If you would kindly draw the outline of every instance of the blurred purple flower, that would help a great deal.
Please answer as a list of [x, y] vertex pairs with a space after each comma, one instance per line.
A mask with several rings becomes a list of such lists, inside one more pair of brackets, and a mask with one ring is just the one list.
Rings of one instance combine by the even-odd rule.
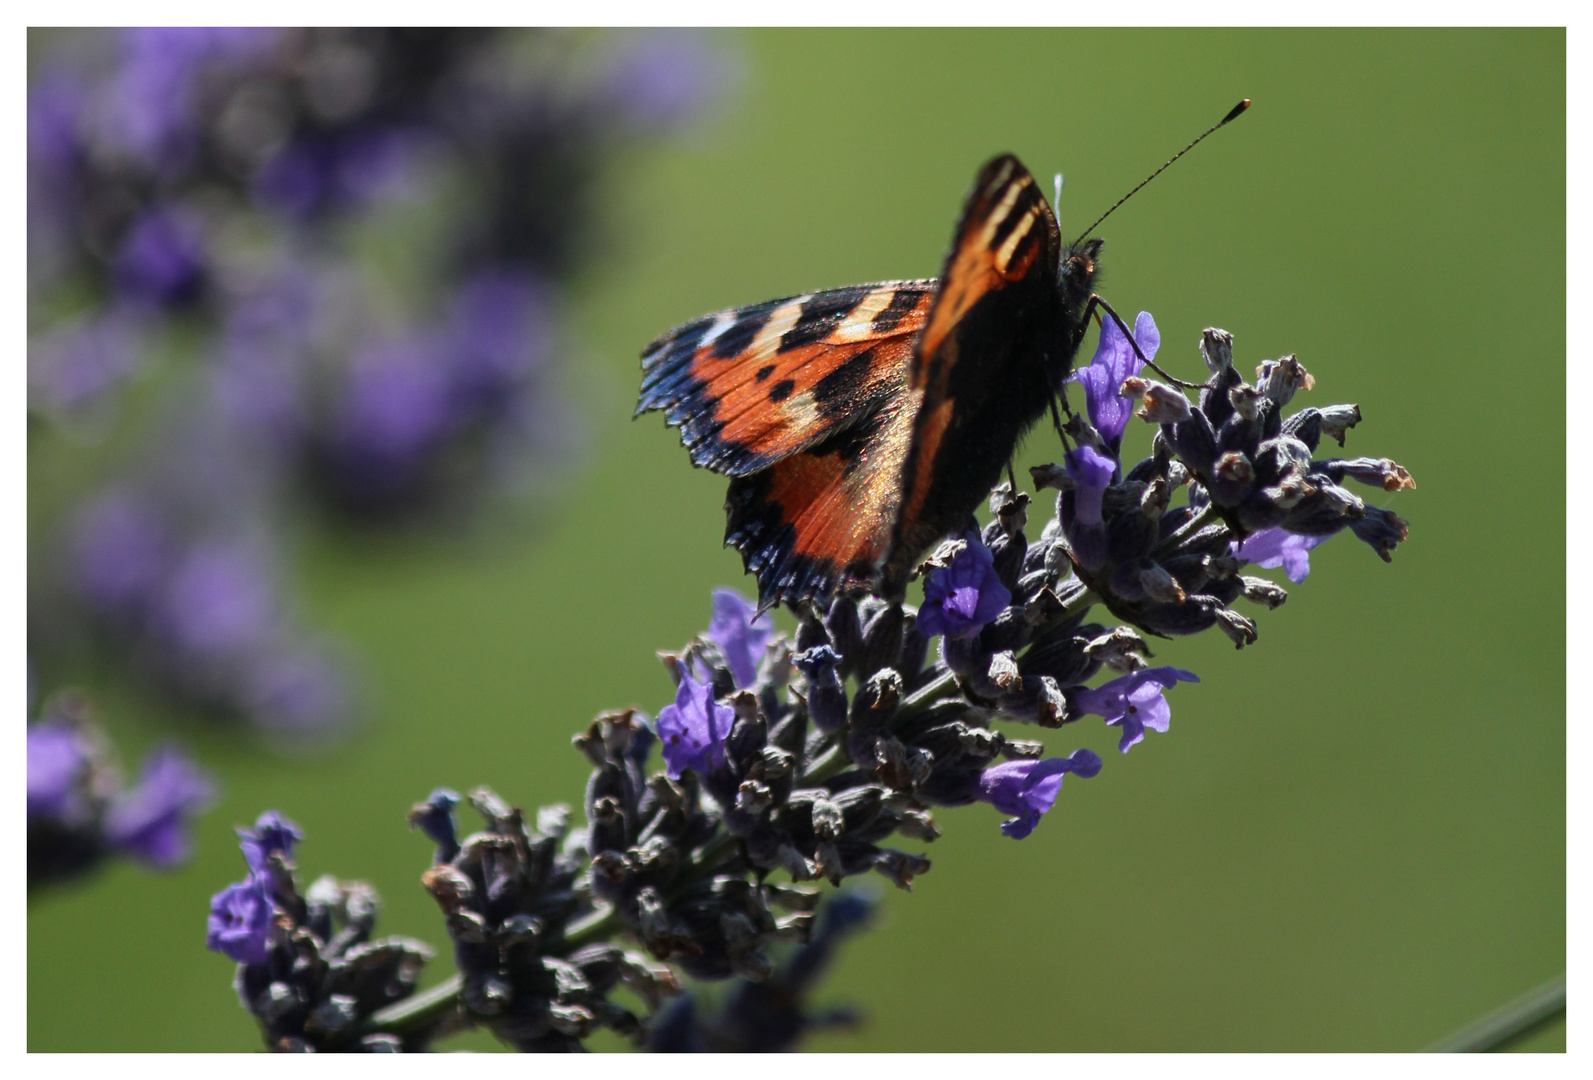
[[1330, 537], [1292, 534], [1279, 527], [1272, 527], [1257, 531], [1240, 543], [1232, 544], [1231, 549], [1235, 556], [1264, 568], [1283, 567], [1289, 580], [1295, 583], [1304, 581], [1310, 572], [1308, 552]]
[[[1113, 319], [1102, 320], [1097, 350], [1089, 365], [1076, 371], [1073, 377], [1084, 389], [1088, 413], [1092, 424], [1110, 448], [1116, 450], [1133, 410], [1133, 402], [1119, 394], [1122, 382], [1142, 369], [1143, 365]], [[1154, 359], [1160, 341], [1159, 332], [1151, 315], [1143, 311], [1136, 317], [1134, 337], [1147, 358]]]
[[294, 218], [307, 218], [324, 211], [349, 211], [365, 209], [376, 202], [411, 192], [430, 140], [420, 131], [385, 128], [370, 128], [335, 132], [297, 139], [284, 145], [257, 170], [252, 183], [254, 197], [261, 204]]
[[71, 724], [60, 721], [46, 721], [29, 727], [26, 736], [27, 795], [27, 816], [29, 820], [41, 816], [68, 818], [80, 812], [79, 780], [88, 761], [78, 730]]
[[279, 30], [236, 27], [138, 27], [120, 31], [121, 65], [107, 89], [100, 118], [100, 137], [153, 172], [170, 173], [187, 166], [199, 142], [193, 89], [204, 64], [228, 62], [236, 64], [264, 56], [277, 39]]
[[1087, 749], [1079, 749], [1067, 758], [1010, 761], [984, 770], [979, 779], [979, 799], [990, 803], [1003, 813], [1013, 815], [1013, 819], [1002, 824], [1001, 831], [1010, 838], [1021, 839], [1032, 833], [1042, 815], [1051, 809], [1059, 793], [1065, 773], [1073, 772], [1084, 778], [1094, 777], [1103, 765], [1099, 756]]
[[265, 728], [277, 734], [290, 737], [315, 736], [336, 728], [348, 719], [353, 706], [352, 696], [344, 672], [332, 656], [314, 649], [295, 644], [280, 647], [257, 657], [251, 668], [243, 692], [243, 707]]
[[120, 795], [109, 809], [105, 821], [105, 836], [111, 844], [157, 867], [168, 868], [185, 861], [190, 852], [189, 820], [211, 804], [214, 789], [207, 775], [174, 747], [156, 749], [146, 760], [138, 786]]
[[706, 636], [716, 644], [732, 675], [736, 687], [745, 689], [755, 682], [766, 644], [774, 632], [774, 623], [767, 613], [756, 617], [756, 606], [732, 589], [719, 588], [712, 591], [712, 617]]
[[652, 30], [625, 35], [606, 57], [607, 90], [611, 104], [638, 126], [649, 131], [681, 125], [699, 115], [733, 79], [734, 74], [723, 51], [714, 47], [703, 34], [684, 30]]
[[407, 494], [419, 481], [429, 455], [457, 423], [451, 384], [435, 339], [420, 338], [408, 340], [388, 340], [367, 345], [354, 356], [330, 418], [326, 442], [329, 468], [340, 489], [360, 502], [382, 504]]
[[122, 623], [140, 620], [149, 612], [170, 565], [172, 553], [160, 519], [154, 508], [126, 489], [112, 489], [80, 511], [72, 534], [77, 589], [91, 607], [102, 615]]
[[157, 632], [178, 655], [202, 664], [224, 665], [252, 658], [269, 641], [277, 625], [278, 605], [275, 580], [270, 567], [256, 545], [234, 541], [200, 540], [182, 554], [166, 584], [160, 610], [155, 614]]
[[548, 287], [535, 277], [503, 268], [480, 271], [461, 285], [453, 301], [445, 333], [447, 354], [461, 404], [484, 415], [503, 410], [512, 391], [525, 389], [526, 379], [542, 367], [550, 345]]
[[265, 887], [252, 873], [245, 881], [232, 884], [213, 896], [208, 920], [206, 943], [207, 948], [224, 954], [238, 963], [249, 964], [263, 963], [268, 957], [274, 907]]
[[975, 530], [969, 530], [964, 537], [965, 546], [953, 559], [949, 566], [935, 568], [926, 576], [923, 603], [917, 615], [917, 631], [924, 636], [943, 635], [949, 638], [964, 638], [976, 633], [1011, 603], [1011, 593], [1002, 583], [995, 569], [993, 555]]
[[734, 721], [734, 710], [729, 706], [715, 702], [711, 686], [695, 680], [683, 671], [675, 700], [660, 711], [657, 721], [668, 776], [677, 779], [688, 767], [700, 775], [706, 775], [725, 760], [724, 744]]
[[144, 362], [142, 321], [129, 310], [113, 308], [51, 328], [28, 346], [28, 376], [30, 404], [57, 418], [83, 414], [105, 401], [109, 394], [141, 369]]
[[1125, 753], [1142, 739], [1147, 728], [1160, 732], [1168, 731], [1170, 709], [1163, 695], [1165, 691], [1180, 681], [1200, 682], [1198, 675], [1172, 666], [1140, 669], [1096, 687], [1071, 690], [1073, 712], [1101, 715], [1108, 726], [1121, 726], [1122, 734], [1119, 744], [1120, 752]]
[[111, 266], [112, 278], [119, 293], [132, 303], [158, 307], [170, 307], [190, 303], [198, 298], [204, 279], [205, 255], [202, 225], [196, 216], [185, 209], [173, 207], [157, 207], [144, 212], [130, 227]]

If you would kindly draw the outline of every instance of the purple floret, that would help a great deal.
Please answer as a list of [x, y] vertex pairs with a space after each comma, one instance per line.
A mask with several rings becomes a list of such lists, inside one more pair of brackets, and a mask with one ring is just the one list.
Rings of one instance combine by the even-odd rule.
[[1107, 726], [1121, 726], [1120, 752], [1126, 753], [1131, 746], [1141, 741], [1147, 728], [1160, 732], [1168, 730], [1171, 711], [1164, 698], [1164, 691], [1180, 681], [1200, 682], [1199, 678], [1191, 672], [1173, 667], [1158, 667], [1138, 670], [1094, 688], [1072, 691], [1072, 711], [1104, 716]]
[[1002, 823], [1001, 831], [1010, 838], [1021, 839], [1032, 833], [1042, 815], [1052, 808], [1059, 793], [1064, 774], [1072, 772], [1086, 779], [1098, 774], [1102, 764], [1098, 755], [1087, 749], [1079, 749], [1067, 758], [1051, 758], [1040, 761], [1024, 760], [1006, 762], [983, 771], [979, 781], [979, 797], [1015, 819]]
[[1001, 581], [995, 568], [993, 555], [981, 540], [977, 532], [970, 530], [965, 536], [966, 545], [953, 559], [950, 565], [931, 570], [925, 581], [925, 597], [917, 618], [917, 631], [924, 636], [943, 635], [949, 638], [965, 638], [976, 633], [1011, 603], [1011, 593]]
[[1325, 536], [1311, 536], [1290, 533], [1280, 527], [1272, 527], [1257, 531], [1242, 542], [1233, 546], [1234, 554], [1239, 558], [1253, 563], [1262, 568], [1274, 568], [1282, 566], [1289, 580], [1295, 583], [1303, 582], [1310, 572], [1308, 551], [1329, 538]]
[[212, 897], [207, 927], [206, 945], [209, 949], [220, 952], [241, 964], [263, 964], [268, 957], [273, 914], [273, 904], [263, 884], [252, 874], [246, 881], [231, 884]]
[[756, 617], [756, 606], [733, 590], [720, 588], [712, 592], [712, 617], [706, 636], [716, 644], [732, 675], [736, 686], [743, 689], [753, 685], [767, 642], [774, 632], [774, 625], [767, 613]]
[[[1124, 380], [1138, 373], [1143, 367], [1128, 340], [1119, 329], [1114, 319], [1103, 319], [1096, 353], [1087, 367], [1078, 370], [1074, 377], [1084, 389], [1088, 414], [1093, 425], [1105, 441], [1115, 448], [1133, 412], [1133, 401], [1118, 394]], [[1147, 358], [1153, 360], [1160, 343], [1159, 333], [1151, 314], [1141, 311], [1135, 321], [1134, 338]]]
[[734, 709], [714, 701], [711, 685], [697, 681], [683, 671], [675, 702], [660, 710], [657, 722], [667, 771], [670, 778], [678, 778], [688, 768], [703, 776], [725, 761], [724, 743], [734, 721]]

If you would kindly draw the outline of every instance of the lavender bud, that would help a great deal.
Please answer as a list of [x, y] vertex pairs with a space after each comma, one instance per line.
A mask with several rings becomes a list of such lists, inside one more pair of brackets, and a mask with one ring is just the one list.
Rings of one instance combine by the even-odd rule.
[[1235, 643], [1236, 648], [1242, 648], [1246, 645], [1254, 643], [1257, 638], [1256, 624], [1251, 620], [1225, 607], [1218, 607], [1215, 612], [1218, 627]]
[[1203, 332], [1199, 347], [1203, 359], [1208, 369], [1215, 375], [1232, 366], [1232, 335], [1226, 331], [1218, 328], [1206, 328]]
[[1243, 586], [1243, 594], [1247, 600], [1274, 609], [1282, 605], [1287, 599], [1287, 591], [1269, 580], [1244, 575], [1241, 579]]

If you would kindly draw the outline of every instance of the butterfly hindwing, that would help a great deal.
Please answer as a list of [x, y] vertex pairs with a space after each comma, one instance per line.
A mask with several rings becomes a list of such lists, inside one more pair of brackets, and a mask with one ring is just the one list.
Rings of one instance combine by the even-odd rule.
[[643, 352], [643, 383], [637, 411], [663, 409], [668, 423], [678, 426], [694, 463], [731, 476], [749, 475], [821, 441], [879, 408], [899, 388], [896, 373], [911, 366], [914, 339], [924, 326], [934, 296], [934, 281], [899, 281], [809, 293], [703, 316], [659, 337]]
[[920, 395], [908, 387], [906, 365], [899, 367], [891, 391], [861, 419], [810, 448], [790, 456], [757, 473], [732, 479], [727, 499], [727, 543], [741, 550], [748, 571], [757, 574], [761, 604], [793, 601], [871, 586], [892, 533], [900, 498], [900, 481]]

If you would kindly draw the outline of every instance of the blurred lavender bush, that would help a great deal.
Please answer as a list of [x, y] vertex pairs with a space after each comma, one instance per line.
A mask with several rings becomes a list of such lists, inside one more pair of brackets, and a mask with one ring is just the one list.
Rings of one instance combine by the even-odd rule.
[[725, 58], [697, 36], [675, 34], [595, 35], [538, 31], [148, 28], [35, 36], [28, 105], [29, 453], [60, 445], [99, 456], [71, 503], [42, 510], [64, 542], [35, 546], [30, 654], [59, 668], [87, 622], [111, 652], [181, 699], [292, 739], [330, 733], [350, 717], [353, 699], [343, 658], [301, 625], [283, 588], [301, 523], [335, 524], [356, 539], [396, 525], [431, 529], [505, 497], [537, 491], [566, 471], [580, 450], [565, 386], [573, 350], [560, 325], [564, 288], [594, 240], [593, 181], [622, 147], [677, 130], [704, 110], [728, 74]]

